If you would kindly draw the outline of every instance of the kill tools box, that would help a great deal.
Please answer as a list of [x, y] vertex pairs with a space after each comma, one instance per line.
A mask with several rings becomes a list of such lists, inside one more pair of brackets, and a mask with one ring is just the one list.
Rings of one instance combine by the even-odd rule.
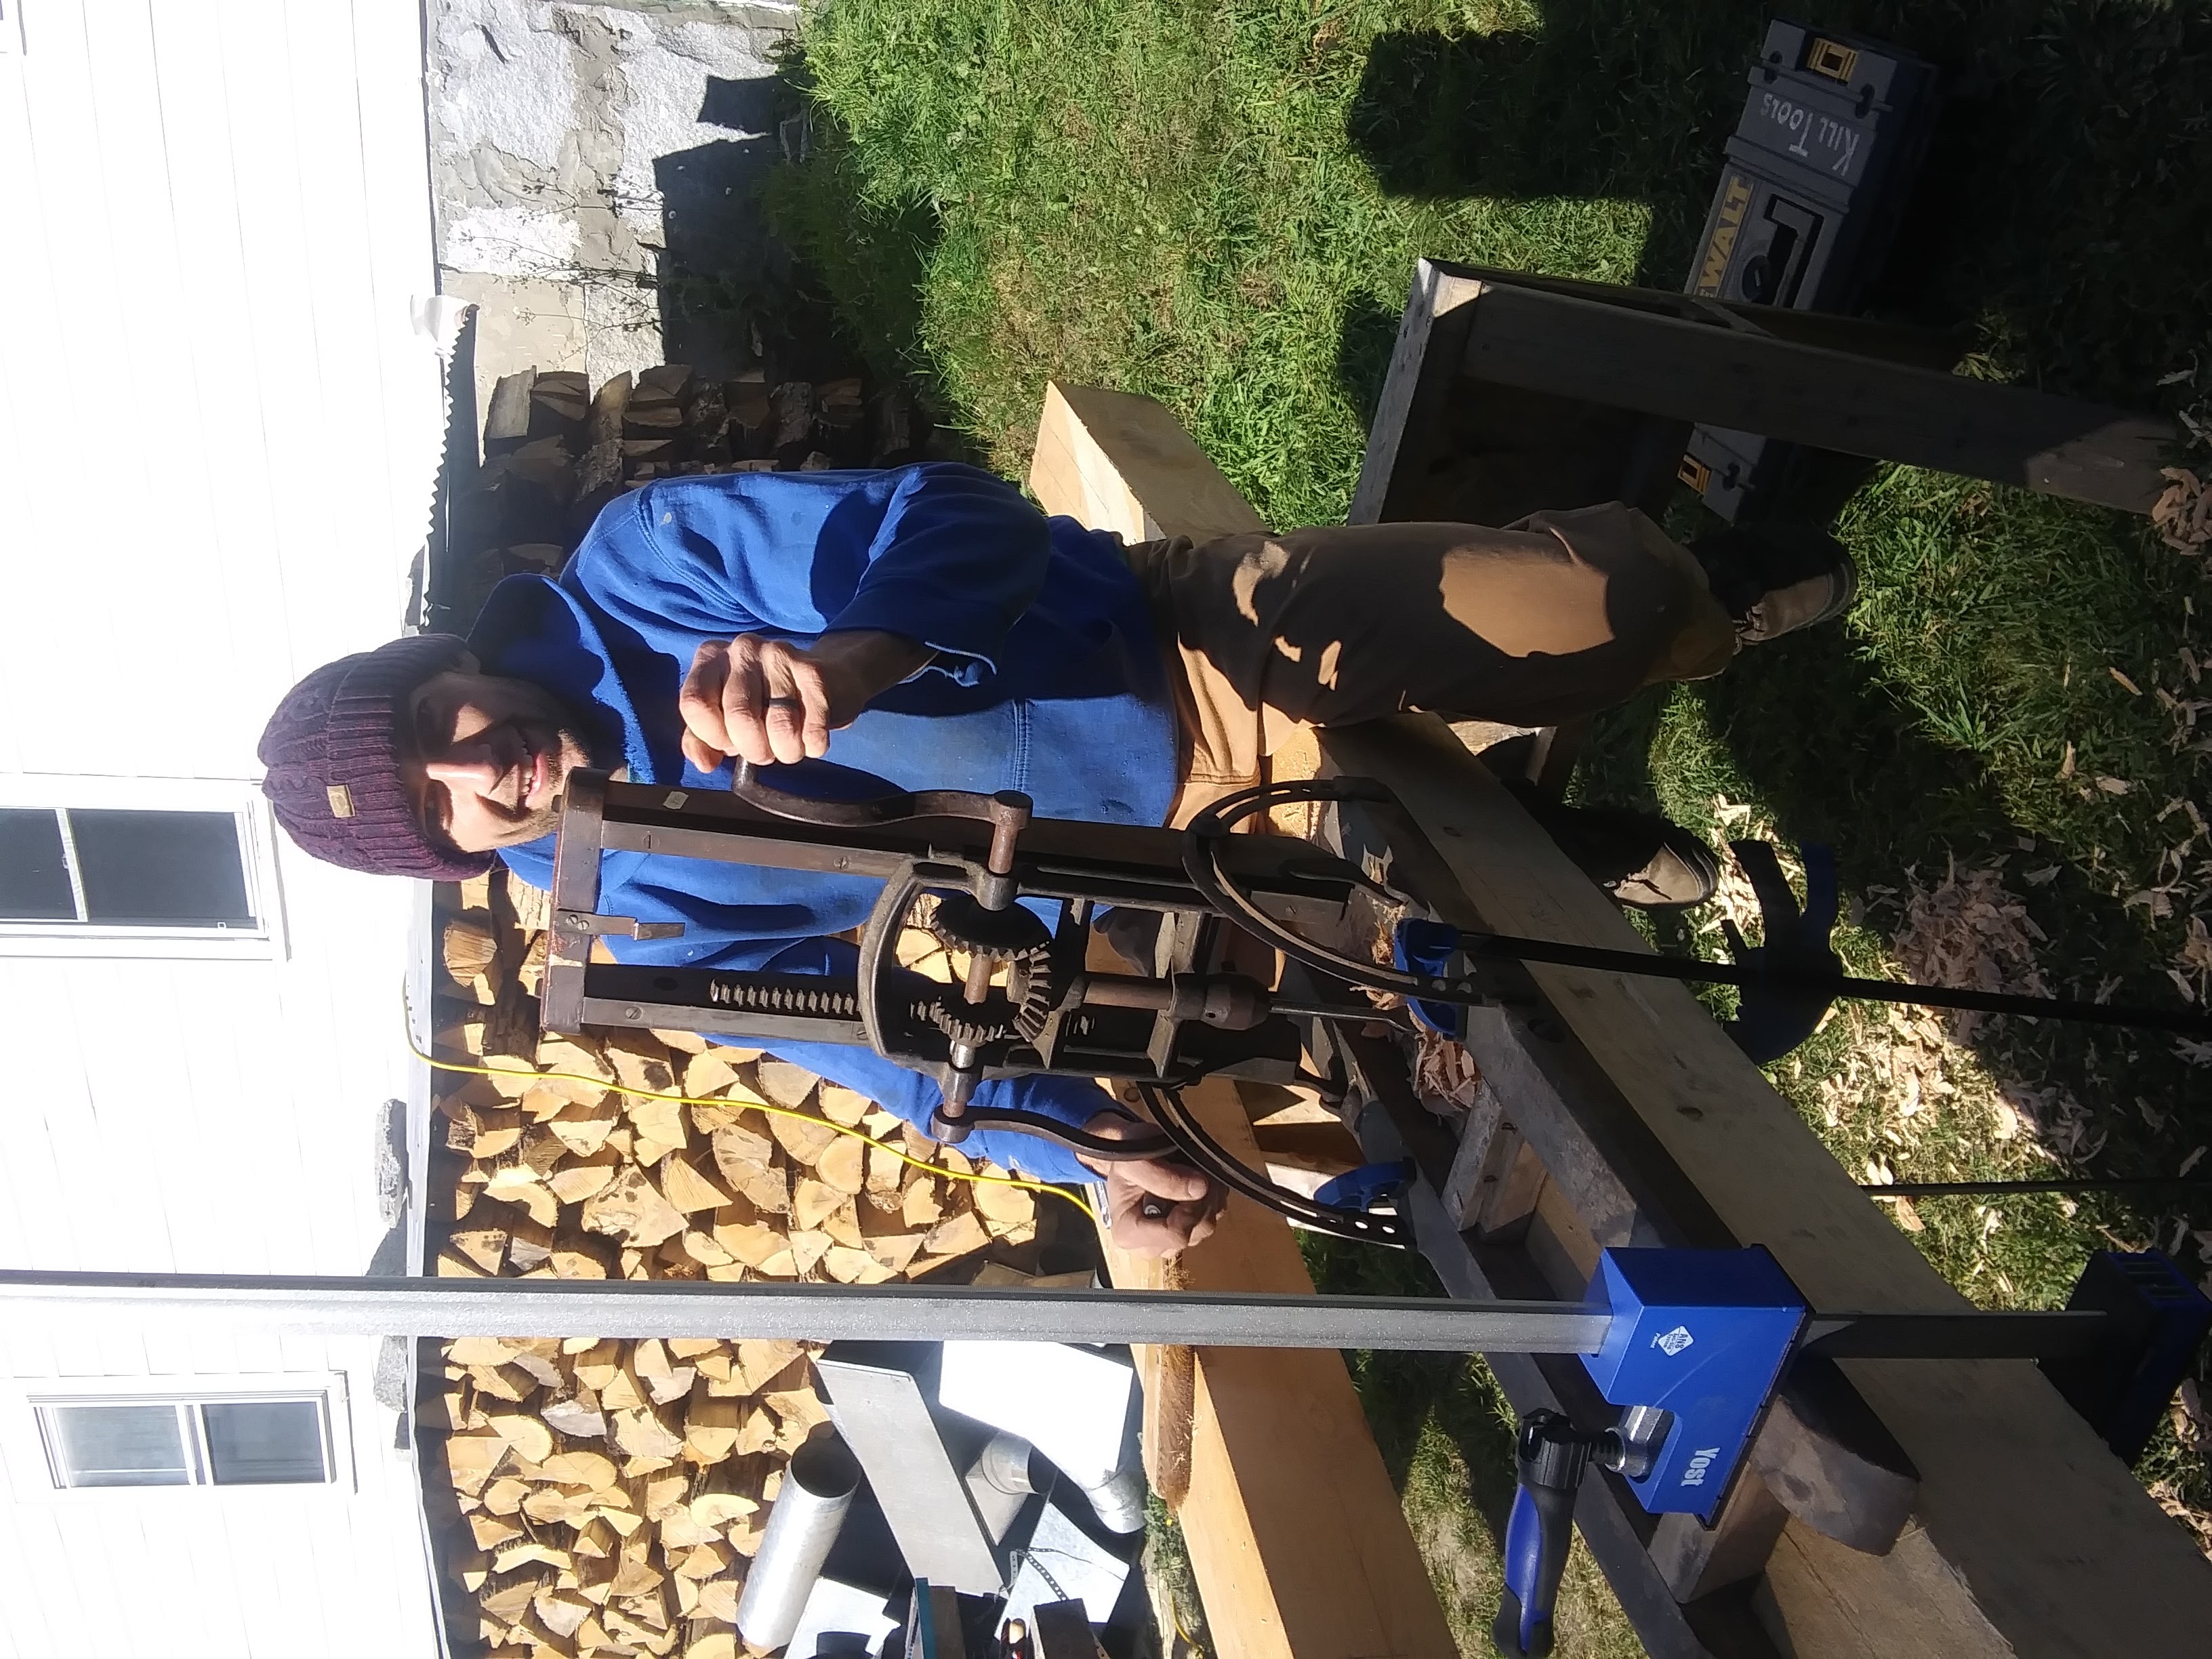
[[[1853, 304], [1888, 252], [1934, 124], [1938, 99], [1934, 66], [1886, 44], [1778, 20], [1770, 21], [1741, 119], [1725, 145], [1725, 163], [1685, 291], [1702, 297], [1816, 311], [1842, 312]], [[1735, 521], [1754, 493], [1770, 489], [1788, 468], [1790, 447], [1756, 435], [1700, 426], [1692, 434], [1680, 475], [1723, 517]]]

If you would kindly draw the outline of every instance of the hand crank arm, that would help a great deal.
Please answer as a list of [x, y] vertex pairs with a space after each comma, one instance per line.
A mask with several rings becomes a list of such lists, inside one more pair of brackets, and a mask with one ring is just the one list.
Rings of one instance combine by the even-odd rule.
[[1165, 1134], [1158, 1132], [1133, 1139], [1113, 1139], [1073, 1127], [1037, 1113], [1007, 1108], [979, 1107], [971, 1104], [950, 1121], [940, 1112], [933, 1117], [932, 1134], [951, 1144], [975, 1131], [1006, 1130], [1035, 1136], [1067, 1148], [1080, 1156], [1104, 1162], [1184, 1161], [1181, 1148]]
[[957, 790], [894, 791], [863, 799], [846, 800], [818, 799], [781, 790], [762, 781], [752, 764], [740, 760], [735, 764], [730, 793], [766, 813], [796, 822], [829, 828], [873, 827], [917, 818], [972, 819], [995, 827], [1006, 815], [1006, 805], [992, 794]]

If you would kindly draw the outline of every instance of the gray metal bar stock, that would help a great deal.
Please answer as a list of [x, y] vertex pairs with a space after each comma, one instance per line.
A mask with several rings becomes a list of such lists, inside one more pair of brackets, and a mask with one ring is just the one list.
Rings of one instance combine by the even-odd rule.
[[48, 1272], [0, 1270], [0, 1308], [7, 1317], [40, 1312], [112, 1318], [167, 1318], [324, 1333], [436, 1336], [586, 1334], [605, 1337], [688, 1336], [738, 1338], [1022, 1340], [1470, 1352], [1596, 1352], [1611, 1320], [1603, 1308], [1549, 1301], [1478, 1304], [1419, 1298], [930, 1286], [658, 1281], [545, 1281]]
[[[53, 1272], [0, 1269], [0, 1316], [38, 1312], [112, 1320], [125, 1316], [320, 1333], [418, 1336], [586, 1334], [611, 1338], [690, 1337], [912, 1340], [970, 1340], [1510, 1353], [1596, 1353], [1612, 1319], [1603, 1306], [1562, 1302], [936, 1286], [655, 1281], [550, 1281]], [[2107, 1316], [2097, 1311], [1963, 1310], [1949, 1313], [1811, 1314], [1805, 1345], [1835, 1357], [1916, 1358], [2066, 1357], [2093, 1351], [2106, 1334]]]

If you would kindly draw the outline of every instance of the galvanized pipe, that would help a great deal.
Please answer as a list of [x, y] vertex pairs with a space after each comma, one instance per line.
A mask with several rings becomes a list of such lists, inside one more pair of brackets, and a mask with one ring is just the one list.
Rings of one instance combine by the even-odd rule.
[[793, 1636], [860, 1484], [860, 1464], [842, 1441], [833, 1435], [810, 1440], [794, 1452], [770, 1510], [769, 1522], [746, 1581], [735, 1617], [738, 1632], [754, 1650], [767, 1650], [784, 1646]]

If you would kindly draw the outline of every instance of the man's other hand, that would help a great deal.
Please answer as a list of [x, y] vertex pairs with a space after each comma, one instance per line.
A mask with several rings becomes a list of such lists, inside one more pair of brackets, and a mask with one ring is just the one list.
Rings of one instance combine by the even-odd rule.
[[704, 643], [696, 655], [679, 696], [684, 757], [700, 771], [712, 771], [732, 755], [757, 766], [824, 756], [831, 732], [852, 723], [874, 696], [906, 679], [925, 665], [933, 654], [930, 647], [898, 635], [874, 630], [845, 630], [823, 635], [810, 647], [758, 635]]
[[[1186, 1164], [1159, 1160], [1116, 1161], [1080, 1159], [1105, 1178], [1107, 1220], [1113, 1243], [1133, 1255], [1170, 1256], [1210, 1237], [1227, 1201], [1227, 1189]], [[1099, 1114], [1084, 1126], [1089, 1133], [1116, 1139], [1149, 1132], [1151, 1127], [1117, 1111]]]

